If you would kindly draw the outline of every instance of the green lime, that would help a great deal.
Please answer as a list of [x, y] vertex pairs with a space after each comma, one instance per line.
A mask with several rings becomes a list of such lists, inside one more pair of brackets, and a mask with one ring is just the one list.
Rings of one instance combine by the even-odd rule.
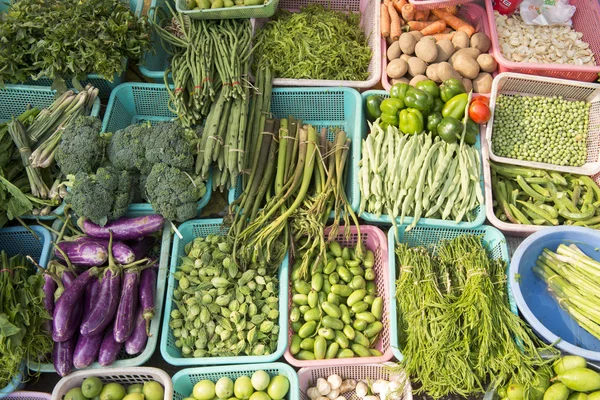
[[64, 398], [64, 400], [87, 400], [87, 398], [83, 395], [82, 390], [80, 387], [76, 387], [69, 390], [66, 394]]
[[146, 400], [164, 400], [164, 390], [163, 386], [159, 383], [155, 381], [150, 381], [145, 383], [144, 383], [142, 392], [144, 395]]
[[85, 379], [82, 384], [81, 389], [83, 395], [88, 398], [92, 398], [99, 395], [102, 391], [103, 385], [102, 381], [96, 376], [92, 376]]
[[100, 394], [100, 400], [121, 400], [127, 395], [125, 388], [121, 385], [117, 383], [110, 383], [105, 385], [104, 386]]
[[134, 393], [143, 393], [142, 388], [143, 390], [143, 384], [139, 383], [138, 384], [134, 384], [130, 385], [127, 389], [127, 393], [129, 394]]

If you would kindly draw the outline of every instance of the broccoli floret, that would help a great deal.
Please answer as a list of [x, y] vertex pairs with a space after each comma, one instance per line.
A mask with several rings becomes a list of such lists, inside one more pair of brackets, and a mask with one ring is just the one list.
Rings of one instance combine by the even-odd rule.
[[146, 181], [146, 192], [147, 198], [156, 212], [160, 213], [164, 217], [169, 220], [181, 222], [194, 218], [196, 215], [198, 201], [206, 192], [206, 186], [200, 177], [193, 177], [187, 173], [163, 163], [159, 163], [154, 165]]
[[130, 173], [132, 185], [133, 197], [133, 203], [141, 203], [146, 202], [145, 193], [145, 188], [147, 176], [142, 174], [136, 173]]
[[194, 159], [192, 153], [192, 149], [195, 132], [188, 130], [177, 123], [171, 122], [160, 122], [152, 127], [152, 132], [146, 142], [146, 146], [145, 159], [152, 165], [159, 163], [165, 163], [170, 166], [186, 171], [191, 171], [194, 165]]
[[150, 170], [152, 165], [148, 165], [145, 159], [146, 143], [151, 134], [151, 126], [147, 123], [142, 124], [132, 125], [117, 131], [113, 134], [107, 151], [109, 160], [116, 169], [121, 170], [133, 171], [140, 170]]
[[132, 200], [133, 196], [133, 191], [131, 185], [131, 178], [127, 171], [119, 171], [112, 167], [98, 169], [95, 174], [88, 174], [81, 172], [75, 175], [75, 180], [70, 193], [67, 195], [66, 200], [77, 214], [86, 218], [99, 225], [104, 226], [108, 221], [117, 219], [125, 215]]
[[101, 162], [104, 154], [104, 144], [100, 135], [101, 127], [101, 121], [95, 117], [85, 117], [83, 116], [78, 118], [66, 127], [62, 134], [61, 140], [55, 152], [55, 159], [62, 173], [66, 175], [77, 174], [78, 172], [91, 173], [96, 170]]

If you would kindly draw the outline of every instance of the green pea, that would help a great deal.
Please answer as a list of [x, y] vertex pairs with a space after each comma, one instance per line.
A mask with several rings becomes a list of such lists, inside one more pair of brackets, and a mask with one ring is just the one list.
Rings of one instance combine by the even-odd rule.
[[310, 309], [312, 308], [307, 305], [303, 305], [298, 307], [300, 311], [300, 312], [303, 316], [307, 311], [312, 310]]
[[342, 331], [336, 329], [335, 334], [335, 340], [342, 349], [345, 349], [349, 347], [349, 341], [348, 339]]
[[352, 322], [351, 319], [350, 311], [349, 310], [345, 304], [340, 304], [339, 307], [341, 311], [341, 319], [344, 323], [349, 325]]
[[319, 298], [318, 292], [311, 290], [307, 297], [307, 302], [310, 307], [313, 308], [317, 307]]
[[364, 297], [362, 301], [363, 301], [370, 305], [370, 307], [373, 303], [375, 299], [375, 296], [371, 295], [368, 295]]
[[293, 331], [297, 333], [298, 333], [302, 326], [303, 326], [302, 322], [298, 321], [296, 322], [292, 322], [291, 325]]
[[373, 269], [371, 268], [367, 268], [365, 271], [365, 277], [364, 275], [365, 280], [369, 281], [373, 281], [375, 278], [375, 273]]
[[320, 328], [318, 331], [318, 335], [323, 337], [328, 340], [334, 340], [335, 338], [335, 332], [333, 329], [329, 328]]
[[371, 353], [369, 352], [368, 348], [356, 343], [351, 344], [351, 350], [357, 355], [360, 357], [370, 357]]
[[293, 307], [290, 312], [290, 321], [295, 322], [300, 320], [300, 309], [299, 311], [298, 307]]
[[321, 291], [322, 292], [318, 292], [318, 303], [321, 304], [326, 301], [327, 301], [327, 295], [326, 293]]
[[315, 360], [315, 356], [313, 352], [312, 351], [302, 350], [296, 354], [296, 358], [300, 360]]
[[224, 7], [224, 3], [223, 0], [216, 0], [212, 3], [211, 8], [214, 9], [218, 8], [222, 8]]
[[370, 281], [366, 282], [366, 289], [368, 294], [376, 296], [377, 294], [377, 287], [374, 281]]
[[370, 348], [369, 351], [371, 354], [371, 356], [378, 357], [383, 356], [383, 353], [380, 351], [376, 349], [372, 348]]
[[371, 338], [377, 335], [383, 329], [383, 325], [380, 321], [376, 321], [371, 324], [365, 329], [364, 334], [366, 337]]
[[327, 277], [325, 280], [324, 278], [323, 284], [322, 291], [326, 293], [328, 296], [331, 292], [331, 284], [328, 279]]
[[351, 308], [351, 310], [356, 314], [363, 312], [369, 309], [369, 304], [363, 301], [356, 302]]
[[328, 275], [335, 271], [337, 267], [337, 263], [336, 262], [333, 258], [332, 260], [329, 260], [325, 267], [323, 271], [324, 274]]
[[359, 290], [354, 290], [348, 297], [346, 303], [349, 307], [351, 307], [356, 303], [360, 301], [364, 298], [366, 294], [366, 290], [362, 289], [357, 289]]
[[341, 317], [342, 313], [340, 309], [337, 305], [327, 302], [325, 302], [321, 304], [323, 311], [328, 315], [334, 318], [338, 318], [339, 319]]
[[354, 340], [355, 336], [355, 332], [353, 328], [349, 325], [345, 325], [343, 329], [343, 332], [349, 340]]
[[355, 315], [355, 316], [357, 319], [366, 321], [368, 323], [372, 323], [376, 321], [376, 319], [374, 315], [372, 313], [368, 312], [364, 311], [366, 312], [361, 312]]
[[303, 339], [313, 335], [316, 329], [317, 325], [316, 321], [308, 321], [299, 329], [298, 334]]
[[329, 283], [333, 286], [339, 283], [340, 279], [340, 277], [338, 273], [336, 272], [334, 272], [330, 274], [328, 278]]
[[321, 321], [323, 326], [329, 328], [331, 328], [335, 330], [342, 330], [344, 326], [344, 324], [340, 319], [332, 317], [328, 315], [324, 316]]
[[297, 293], [301, 294], [308, 295], [311, 289], [311, 285], [304, 281], [299, 280], [299, 281], [294, 282], [294, 288]]
[[352, 252], [351, 254], [350, 248], [346, 247], [345, 246], [342, 250], [342, 257], [344, 260], [345, 261], [353, 259]]
[[317, 308], [313, 308], [303, 314], [303, 318], [305, 322], [313, 321], [317, 321], [321, 318], [321, 314], [319, 309]]
[[364, 264], [366, 268], [372, 268], [374, 265], [374, 254], [371, 250], [367, 250], [364, 258], [363, 263]]
[[383, 301], [382, 297], [376, 297], [373, 301], [371, 305], [371, 312], [375, 317], [378, 321], [382, 319], [383, 311]]
[[293, 355], [295, 355], [300, 351], [301, 347], [300, 347], [302, 340], [297, 334], [293, 334], [290, 346], [290, 353]]
[[337, 353], [336, 358], [352, 358], [354, 357], [354, 353], [351, 349], [345, 348], [343, 348]]
[[339, 306], [341, 302], [340, 301], [340, 297], [333, 293], [329, 293], [327, 296], [327, 301], [337, 306]]
[[197, 3], [198, 8], [203, 9], [209, 9], [211, 6], [211, 4], [209, 0], [198, 0]]
[[337, 257], [341, 257], [342, 255], [342, 251], [341, 247], [339, 243], [335, 241], [331, 241], [329, 245], [329, 249], [334, 256]]
[[351, 295], [354, 291], [349, 287], [347, 285], [339, 284], [333, 284], [332, 287], [331, 291], [335, 294], [342, 297], [347, 297]]
[[297, 305], [307, 305], [308, 303], [308, 297], [306, 294], [302, 294], [298, 293], [299, 294], [294, 294], [292, 297], [292, 302]]
[[368, 338], [361, 332], [359, 331], [355, 331], [355, 337], [353, 341], [358, 344], [359, 344], [367, 348], [370, 347], [370, 342]]
[[367, 328], [368, 324], [365, 320], [357, 319], [355, 319], [352, 326], [353, 326], [354, 329], [358, 331], [363, 331]]
[[337, 266], [344, 266], [345, 264], [345, 260], [340, 256], [341, 257], [336, 257], [335, 261], [336, 261]]
[[348, 286], [355, 290], [358, 289], [363, 289], [366, 287], [366, 283], [365, 279], [361, 276], [354, 276]]
[[327, 359], [331, 359], [335, 358], [340, 348], [338, 343], [337, 342], [333, 342], [329, 344], [325, 357]]
[[355, 277], [358, 276], [364, 277], [365, 272], [363, 268], [359, 266], [357, 267], [350, 267], [348, 268], [349, 270]]
[[312, 351], [314, 347], [314, 345], [315, 339], [311, 338], [306, 338], [302, 340], [300, 344], [300, 348], [304, 350], [308, 350]]
[[345, 261], [345, 266], [349, 268], [356, 268], [360, 266], [360, 261], [356, 260], [349, 260]]
[[327, 348], [327, 343], [326, 339], [322, 336], [318, 336], [315, 338], [314, 345], [314, 355], [317, 360], [325, 359]]
[[341, 267], [338, 267], [337, 271], [340, 277], [344, 282], [348, 283], [352, 281], [353, 276], [348, 269], [343, 266], [339, 266]]

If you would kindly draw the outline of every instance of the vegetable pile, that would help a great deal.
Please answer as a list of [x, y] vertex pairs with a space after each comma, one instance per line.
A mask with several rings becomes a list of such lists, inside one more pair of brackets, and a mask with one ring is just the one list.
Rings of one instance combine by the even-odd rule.
[[257, 370], [251, 376], [243, 375], [239, 377], [234, 381], [230, 378], [226, 376], [219, 379], [216, 383], [210, 380], [201, 380], [195, 384], [192, 393], [183, 400], [208, 400], [219, 399], [223, 400], [236, 399], [267, 400], [281, 400], [285, 398], [289, 391], [290, 387], [290, 383], [287, 377], [283, 375], [278, 375], [272, 376], [263, 370]]
[[401, 375], [397, 374], [390, 374], [389, 380], [383, 379], [371, 379], [371, 376], [357, 382], [355, 379], [342, 379], [342, 377], [336, 374], [332, 374], [326, 378], [318, 378], [314, 386], [307, 389], [306, 394], [311, 400], [323, 400], [326, 398], [333, 400], [345, 400], [346, 396], [354, 394], [357, 398], [367, 400], [400, 400], [405, 382]]
[[229, 8], [241, 6], [258, 6], [266, 4], [270, 1], [266, 0], [189, 0], [186, 5], [188, 9], [193, 10], [205, 10], [210, 9]]
[[586, 163], [587, 151], [587, 135], [589, 127], [589, 115], [591, 104], [584, 101], [572, 101], [566, 100], [559, 96], [546, 97], [542, 96], [526, 96], [504, 95], [500, 94], [496, 100], [492, 138], [492, 151], [498, 156], [565, 166], [580, 166]]
[[563, 225], [587, 226], [595, 229], [600, 228], [600, 188], [590, 177], [581, 175], [573, 175], [494, 163], [490, 161], [495, 212], [496, 217], [503, 221], [519, 224], [556, 226]]
[[232, 257], [233, 243], [225, 236], [209, 235], [205, 238], [199, 237], [186, 245], [185, 252], [175, 274], [177, 286], [173, 293], [173, 302], [176, 307], [171, 311], [169, 325], [175, 338], [175, 346], [180, 348], [183, 357], [221, 357], [245, 355], [261, 356], [273, 353], [277, 347], [279, 331], [278, 321], [279, 317], [279, 284], [278, 279], [269, 275], [266, 268], [252, 265], [243, 271], [238, 269]]
[[114, 382], [103, 384], [100, 378], [96, 376], [92, 376], [84, 379], [80, 387], [75, 387], [69, 390], [65, 395], [65, 400], [73, 400], [98, 398], [100, 399], [123, 400], [162, 400], [164, 397], [164, 387], [159, 383], [155, 381], [147, 381], [143, 383], [137, 383], [129, 385], [126, 390], [123, 385]]
[[381, 296], [377, 296], [377, 288], [375, 283], [374, 256], [373, 251], [367, 250], [363, 260], [356, 258], [354, 249], [347, 247], [342, 248], [338, 242], [333, 241], [328, 244], [328, 251], [323, 261], [313, 259], [308, 263], [314, 266], [308, 276], [303, 276], [302, 260], [296, 261], [290, 277], [293, 282], [292, 299], [293, 306], [290, 311], [291, 328], [294, 332], [290, 345], [290, 353], [301, 360], [380, 356], [381, 352], [373, 348], [377, 341], [382, 330], [383, 300]]

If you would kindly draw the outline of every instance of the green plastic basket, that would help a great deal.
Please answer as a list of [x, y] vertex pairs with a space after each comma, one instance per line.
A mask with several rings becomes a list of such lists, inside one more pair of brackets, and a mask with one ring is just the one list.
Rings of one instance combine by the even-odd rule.
[[[169, 108], [169, 93], [164, 85], [143, 83], [125, 83], [117, 87], [111, 94], [104, 117], [102, 127], [102, 132], [113, 132], [131, 125], [146, 121], [153, 123], [172, 120], [177, 116]], [[206, 186], [206, 194], [199, 200], [197, 210], [198, 214], [206, 206], [210, 199], [212, 188], [212, 178], [210, 174]], [[146, 203], [136, 203], [129, 206], [129, 212], [136, 212], [155, 213], [150, 204]]]
[[[169, 53], [170, 49], [164, 47], [170, 45], [162, 41], [157, 33], [153, 30], [151, 39], [154, 52], [147, 52], [143, 55], [138, 66], [143, 76], [155, 83], [164, 83], [164, 73], [170, 62], [170, 57]], [[149, 18], [152, 22], [159, 10], [170, 16], [170, 10], [166, 5], [167, 1], [171, 1], [171, 7], [175, 6], [171, 0], [154, 0], [148, 13]], [[172, 83], [171, 77], [168, 81]]]
[[245, 375], [250, 376], [257, 370], [263, 370], [273, 377], [277, 375], [283, 375], [289, 380], [290, 386], [289, 391], [283, 400], [299, 400], [299, 390], [298, 377], [295, 370], [287, 364], [275, 362], [276, 363], [233, 365], [225, 367], [212, 367], [190, 368], [184, 369], [176, 373], [172, 379], [174, 390], [174, 400], [180, 400], [191, 396], [194, 385], [201, 380], [210, 380], [214, 382], [223, 377], [228, 377], [233, 380]]
[[37, 236], [37, 238], [29, 231], [24, 227], [20, 226], [12, 227], [7, 227], [0, 229], [0, 250], [5, 250], [10, 258], [16, 255], [29, 255], [44, 268], [49, 261], [51, 250], [51, 234], [47, 229], [39, 225], [32, 225], [29, 227]]
[[236, 6], [211, 9], [197, 10], [192, 10], [188, 9], [186, 0], [176, 0], [176, 11], [195, 19], [239, 19], [262, 18], [267, 18], [273, 16], [277, 9], [280, 0], [267, 0], [266, 4], [251, 6]]
[[[394, 356], [400, 362], [403, 358], [399, 345], [398, 317], [397, 304], [395, 295], [397, 274], [395, 250], [396, 241], [407, 244], [411, 247], [420, 246], [425, 246], [435, 251], [436, 247], [442, 240], [455, 238], [465, 234], [482, 235], [484, 243], [492, 258], [504, 260], [507, 264], [507, 272], [508, 274], [510, 259], [506, 239], [498, 229], [490, 226], [482, 226], [474, 228], [458, 228], [427, 226], [417, 226], [408, 232], [405, 231], [408, 223], [398, 227], [397, 240], [393, 228], [388, 231], [389, 275], [392, 286], [390, 301], [390, 313], [391, 345]], [[518, 309], [509, 283], [507, 282], [509, 305], [512, 312], [518, 316]]]
[[205, 219], [188, 221], [179, 226], [178, 230], [184, 238], [182, 239], [175, 235], [172, 248], [170, 270], [161, 337], [160, 350], [165, 361], [172, 365], [179, 366], [206, 365], [239, 364], [264, 363], [272, 362], [280, 358], [285, 351], [287, 344], [288, 320], [287, 316], [288, 296], [288, 257], [286, 256], [279, 268], [279, 316], [278, 323], [279, 327], [278, 342], [276, 351], [269, 355], [257, 356], [215, 357], [191, 358], [184, 358], [180, 350], [175, 345], [175, 338], [169, 324], [171, 311], [173, 307], [173, 294], [175, 287], [174, 273], [176, 272], [180, 257], [184, 256], [184, 246], [198, 237], [205, 237], [211, 234], [219, 234], [223, 235], [227, 233], [227, 228], [223, 224], [223, 219]]
[[[297, 119], [302, 119], [304, 123], [314, 125], [318, 133], [323, 128], [339, 128], [345, 131], [347, 135], [351, 140], [351, 150], [347, 163], [347, 173], [345, 189], [346, 195], [353, 211], [358, 211], [360, 200], [360, 193], [358, 183], [358, 166], [361, 156], [361, 127], [363, 123], [364, 114], [362, 112], [360, 94], [355, 89], [342, 87], [336, 88], [274, 88], [272, 92], [271, 111], [275, 118], [287, 118], [291, 116]], [[241, 195], [241, 185], [237, 184], [235, 189], [231, 189], [228, 195], [228, 200], [230, 204]], [[334, 139], [334, 131], [329, 131], [328, 136], [329, 141]]]
[[[486, 218], [485, 205], [481, 204], [475, 209], [474, 213], [477, 217], [471, 222], [464, 221], [457, 224], [454, 220], [445, 220], [429, 218], [420, 218], [416, 226], [448, 227], [475, 228], [480, 226], [485, 222]], [[392, 225], [392, 220], [389, 215], [383, 214], [379, 217], [374, 214], [368, 212], [364, 212], [359, 216], [363, 219], [377, 225]], [[370, 90], [362, 93], [361, 114], [365, 115], [364, 107], [366, 98], [371, 95], [380, 95], [385, 98], [389, 98], [389, 92], [382, 90]], [[364, 117], [361, 124], [362, 136], [364, 140], [369, 133], [368, 121]], [[475, 146], [479, 151], [481, 158], [481, 147], [480, 134], [477, 138]], [[480, 183], [483, 194], [484, 190], [483, 171], [480, 172]], [[405, 224], [410, 224], [414, 218], [409, 216], [404, 219]], [[398, 217], [395, 222], [400, 226], [400, 218]], [[359, 200], [360, 202], [360, 191], [358, 191]]]

